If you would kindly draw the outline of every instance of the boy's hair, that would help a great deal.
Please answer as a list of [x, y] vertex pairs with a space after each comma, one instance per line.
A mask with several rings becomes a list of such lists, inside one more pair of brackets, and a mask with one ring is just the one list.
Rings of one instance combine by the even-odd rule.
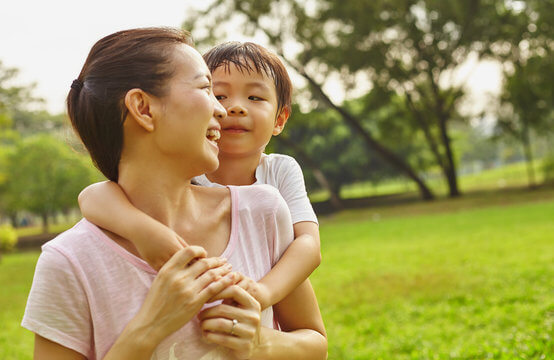
[[241, 72], [245, 71], [249, 73], [253, 71], [267, 76], [274, 80], [278, 104], [277, 115], [285, 108], [290, 111], [291, 103], [292, 84], [287, 71], [285, 67], [277, 55], [269, 51], [260, 45], [250, 42], [234, 42], [226, 42], [216, 46], [204, 54], [204, 59], [212, 73], [218, 68], [223, 66], [225, 71], [229, 71], [229, 65], [234, 64]]
[[155, 96], [162, 96], [166, 93], [168, 82], [175, 73], [174, 56], [175, 46], [183, 44], [194, 46], [189, 32], [168, 28], [140, 28], [121, 31], [104, 37], [93, 46], [77, 79], [73, 81], [67, 99], [68, 114], [74, 128], [89, 152], [94, 163], [108, 179], [114, 181], [118, 180], [118, 168], [123, 146], [123, 126], [127, 113], [127, 109], [124, 103], [125, 94], [131, 89], [138, 88]]

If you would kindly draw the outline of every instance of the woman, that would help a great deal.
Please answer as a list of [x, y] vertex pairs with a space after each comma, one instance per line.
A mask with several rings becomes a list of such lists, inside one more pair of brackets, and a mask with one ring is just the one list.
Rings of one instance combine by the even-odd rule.
[[35, 359], [295, 359], [325, 358], [327, 346], [324, 329], [313, 291], [307, 281], [274, 308], [282, 332], [274, 329], [272, 308], [260, 313], [260, 306], [252, 296], [235, 284], [244, 276], [259, 280], [275, 263], [293, 238], [291, 220], [285, 203], [276, 190], [262, 186], [250, 187], [206, 188], [190, 185], [192, 177], [212, 171], [217, 167], [219, 125], [215, 118], [227, 116], [211, 92], [211, 76], [201, 56], [194, 50], [187, 34], [177, 30], [151, 28], [122, 31], [103, 38], [94, 45], [77, 80], [73, 82], [68, 98], [68, 112], [73, 125], [98, 167], [110, 180], [118, 182], [134, 205], [187, 239], [191, 245], [175, 254], [157, 274], [142, 260], [132, 243], [100, 229], [85, 220], [44, 246], [37, 268], [22, 325], [35, 333]]

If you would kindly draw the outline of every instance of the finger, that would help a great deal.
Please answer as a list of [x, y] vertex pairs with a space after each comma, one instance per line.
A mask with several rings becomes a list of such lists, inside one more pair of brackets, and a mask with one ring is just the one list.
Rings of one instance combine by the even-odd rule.
[[191, 262], [194, 258], [203, 258], [207, 255], [206, 250], [201, 247], [197, 246], [187, 246], [187, 247], [176, 252], [166, 263], [160, 270], [161, 272], [165, 269], [182, 269]]
[[218, 257], [210, 257], [208, 258], [203, 258], [198, 260], [194, 264], [190, 265], [188, 273], [191, 276], [195, 279], [202, 275], [204, 273], [211, 269], [215, 268], [220, 267], [225, 264], [227, 264], [226, 259]]
[[229, 273], [218, 280], [214, 281], [204, 288], [200, 290], [198, 294], [201, 301], [205, 303], [209, 301], [212, 302], [217, 300], [217, 294], [221, 293], [225, 289], [233, 285], [235, 281], [234, 277], [235, 273]]
[[177, 234], [175, 234], [176, 237], [179, 243], [184, 247], [190, 246], [189, 245], [182, 237]]
[[232, 285], [222, 291], [216, 296], [215, 295], [214, 300], [231, 299], [235, 301], [239, 305], [244, 308], [260, 310], [260, 305], [258, 301], [251, 295], [247, 291], [236, 285]]
[[201, 311], [198, 315], [198, 320], [204, 320], [212, 318], [222, 318], [244, 320], [243, 314], [242, 314], [245, 310], [236, 307], [231, 305], [224, 304], [220, 304], [209, 308], [205, 309]]
[[242, 350], [246, 348], [251, 342], [251, 340], [240, 337], [233, 336], [228, 334], [224, 334], [217, 332], [212, 332], [206, 331], [201, 334], [207, 342], [223, 346], [232, 350]]
[[223, 265], [209, 270], [200, 275], [196, 280], [195, 285], [199, 291], [203, 289], [211, 283], [230, 273], [231, 269], [232, 268], [230, 264], [224, 263]]
[[247, 291], [249, 291], [248, 290], [250, 286], [250, 281], [248, 281], [248, 280], [244, 278], [236, 284], [238, 286]]
[[234, 325], [233, 320], [225, 318], [216, 318], [212, 319], [203, 320], [200, 325], [203, 332], [214, 332], [226, 335], [242, 338], [250, 339], [254, 337], [256, 332], [256, 328], [252, 326], [249, 326], [238, 321]]

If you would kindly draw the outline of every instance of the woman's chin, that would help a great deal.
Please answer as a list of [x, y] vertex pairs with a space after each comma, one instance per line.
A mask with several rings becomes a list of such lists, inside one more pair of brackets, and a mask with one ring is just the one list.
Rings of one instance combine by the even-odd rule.
[[206, 169], [205, 174], [208, 174], [214, 172], [219, 166], [219, 160], [217, 156], [218, 155], [211, 157], [210, 158], [210, 162], [209, 160]]

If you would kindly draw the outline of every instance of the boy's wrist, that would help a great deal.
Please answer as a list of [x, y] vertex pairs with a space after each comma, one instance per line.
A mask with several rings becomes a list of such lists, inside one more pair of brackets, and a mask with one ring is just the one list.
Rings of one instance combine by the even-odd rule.
[[269, 307], [273, 305], [271, 292], [270, 287], [265, 284], [262, 282], [258, 282], [258, 287], [256, 290], [255, 298], [260, 304], [262, 310], [264, 310]]

